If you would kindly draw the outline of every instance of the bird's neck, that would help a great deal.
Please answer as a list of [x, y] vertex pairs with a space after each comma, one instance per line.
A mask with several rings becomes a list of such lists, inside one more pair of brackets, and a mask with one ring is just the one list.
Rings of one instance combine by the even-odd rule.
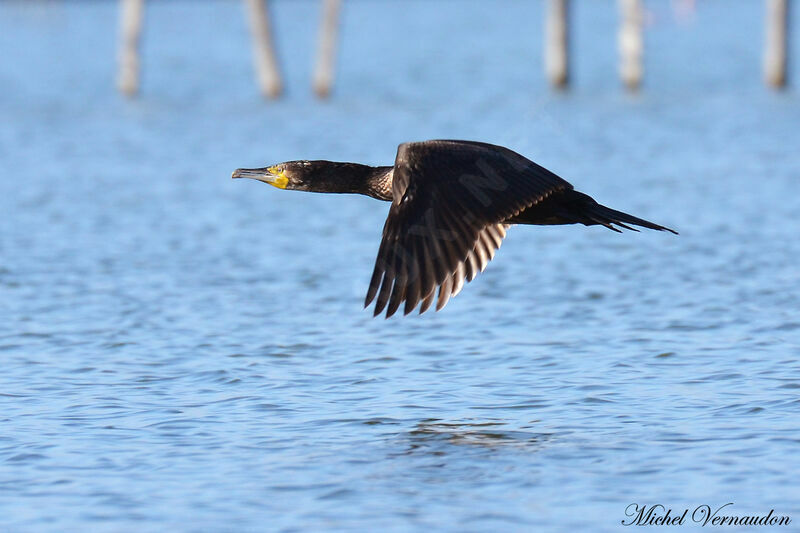
[[392, 197], [392, 167], [385, 166], [381, 167], [375, 167], [352, 163], [342, 163], [330, 162], [325, 177], [321, 182], [324, 189], [318, 192], [347, 193], [363, 194], [380, 200], [391, 201]]

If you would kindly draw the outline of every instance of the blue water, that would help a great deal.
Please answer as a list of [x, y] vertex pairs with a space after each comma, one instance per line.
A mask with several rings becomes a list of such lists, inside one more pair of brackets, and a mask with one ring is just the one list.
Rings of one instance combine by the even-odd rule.
[[[285, 100], [264, 103], [255, 91], [246, 23], [239, 2], [153, 2], [148, 8], [141, 98], [126, 102], [113, 91], [116, 3], [4, 2], [0, 6], [0, 527], [4, 531], [618, 531], [629, 503], [663, 504], [676, 510], [733, 502], [735, 514], [765, 514], [772, 509], [800, 524], [800, 194], [800, 98], [795, 88], [778, 94], [760, 86], [761, 2], [704, 0], [693, 17], [676, 19], [668, 2], [650, 2], [645, 88], [639, 95], [625, 95], [616, 78], [614, 4], [576, 1], [574, 88], [565, 94], [550, 93], [541, 74], [541, 5], [533, 2], [346, 1], [335, 98], [320, 104], [308, 94], [319, 6], [314, 2], [275, 2], [274, 17], [288, 90]], [[232, 169], [298, 158], [324, 158], [388, 164], [399, 142], [443, 137], [476, 139], [506, 145], [551, 168], [603, 203], [677, 229], [681, 236], [652, 232], [616, 234], [598, 227], [515, 227], [489, 267], [440, 313], [380, 320], [361, 308], [388, 205], [368, 198], [292, 193], [229, 178]]]

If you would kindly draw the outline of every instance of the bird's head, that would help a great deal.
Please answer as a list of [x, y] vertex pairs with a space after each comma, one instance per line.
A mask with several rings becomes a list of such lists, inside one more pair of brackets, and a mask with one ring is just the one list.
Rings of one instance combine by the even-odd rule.
[[319, 171], [318, 165], [313, 161], [291, 161], [274, 165], [269, 167], [249, 169], [245, 168], [236, 169], [233, 173], [231, 178], [249, 178], [258, 180], [281, 189], [296, 190], [313, 190], [313, 185], [315, 182], [315, 176]]

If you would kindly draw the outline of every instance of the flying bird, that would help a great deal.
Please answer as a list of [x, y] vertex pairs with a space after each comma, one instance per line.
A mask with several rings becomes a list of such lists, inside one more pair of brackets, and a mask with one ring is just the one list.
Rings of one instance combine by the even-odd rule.
[[617, 232], [622, 228], [636, 231], [635, 226], [677, 234], [674, 230], [601, 205], [552, 172], [507, 148], [480, 142], [448, 140], [433, 140], [399, 144], [394, 165], [376, 167], [353, 163], [324, 161], [290, 161], [263, 168], [239, 169], [233, 172], [232, 178], [252, 178], [282, 189], [329, 193], [353, 193], [391, 202], [364, 307], [376, 300], [374, 317], [386, 310], [386, 319], [402, 307], [407, 315], [420, 304], [419, 313], [427, 311], [437, 298], [437, 312], [486, 266], [500, 246], [509, 227], [514, 224], [541, 225], [569, 224], [600, 225]]

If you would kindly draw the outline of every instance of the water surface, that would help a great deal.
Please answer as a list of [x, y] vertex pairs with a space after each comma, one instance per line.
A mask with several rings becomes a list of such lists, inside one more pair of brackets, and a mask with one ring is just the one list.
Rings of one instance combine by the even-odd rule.
[[[582, 2], [576, 13], [575, 87], [566, 94], [550, 94], [540, 72], [542, 14], [536, 2], [351, 2], [345, 8], [339, 79], [331, 102], [315, 102], [308, 91], [318, 13], [315, 2], [275, 2], [275, 22], [289, 88], [284, 101], [263, 103], [254, 88], [245, 22], [239, 2], [166, 2], [149, 5], [142, 96], [129, 103], [113, 93], [116, 6], [110, 3], [2, 3], [0, 9], [0, 295], [0, 524], [8, 531], [241, 531], [386, 530], [615, 531], [629, 503], [665, 504], [676, 509], [733, 502], [739, 514], [777, 512], [800, 520], [800, 399], [800, 257], [798, 184], [800, 105], [796, 91], [774, 94], [760, 87], [761, 4], [757, 2], [701, 2], [695, 19], [677, 20], [666, 2], [651, 2], [645, 91], [632, 97], [619, 90], [614, 60], [615, 12], [612, 3]], [[680, 236], [651, 232], [616, 234], [599, 227], [513, 228], [494, 262], [442, 312], [382, 321], [361, 308], [388, 205], [363, 197], [289, 193], [229, 177], [232, 169], [298, 158], [325, 158], [387, 164], [399, 142], [442, 137], [479, 139], [509, 146], [557, 172], [602, 202], [678, 229]]]

